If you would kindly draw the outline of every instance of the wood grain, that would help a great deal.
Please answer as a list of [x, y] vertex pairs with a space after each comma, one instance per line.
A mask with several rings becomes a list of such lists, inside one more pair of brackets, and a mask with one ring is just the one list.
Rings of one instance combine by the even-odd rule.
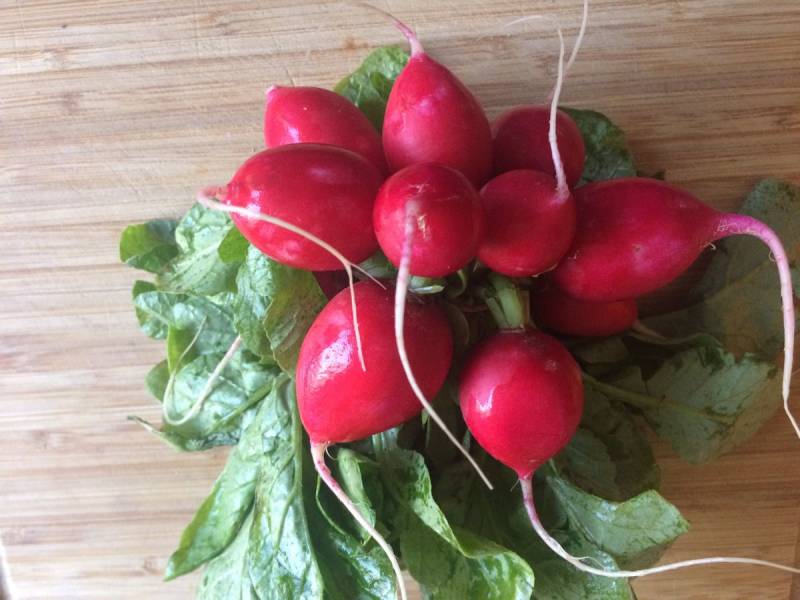
[[[224, 452], [178, 455], [124, 419], [129, 413], [156, 419], [157, 411], [143, 390], [142, 378], [162, 350], [137, 332], [128, 295], [135, 274], [117, 263], [117, 237], [124, 224], [184, 212], [198, 186], [226, 180], [240, 161], [261, 145], [260, 123], [264, 88], [271, 82], [330, 86], [359, 63], [372, 46], [399, 42], [399, 36], [376, 14], [351, 6], [323, 2], [172, 0], [0, 0], [0, 291], [0, 391], [4, 402], [0, 422], [0, 530], [17, 599], [190, 598], [197, 580], [193, 575], [165, 585], [160, 580], [167, 555], [224, 461]], [[734, 208], [755, 180], [770, 174], [800, 182], [800, 6], [796, 0], [753, 1], [601, 0], [594, 2], [585, 47], [566, 84], [564, 103], [603, 110], [624, 127], [643, 171], [667, 170], [668, 177], [718, 207]], [[795, 561], [800, 493], [798, 444], [781, 414], [776, 416], [753, 441], [711, 466], [689, 467], [657, 442], [664, 473], [664, 493], [682, 509], [695, 526], [668, 554], [672, 560], [711, 554], [740, 554], [789, 563]], [[555, 37], [539, 22], [502, 36], [501, 24], [524, 14], [545, 13], [557, 17], [574, 36], [581, 2], [451, 0], [435, 2], [397, 0], [383, 5], [417, 28], [425, 45], [473, 87], [491, 115], [521, 101], [542, 101], [553, 81]], [[635, 583], [640, 598], [784, 600], [790, 595], [790, 577], [760, 569], [715, 567], [655, 577]]]

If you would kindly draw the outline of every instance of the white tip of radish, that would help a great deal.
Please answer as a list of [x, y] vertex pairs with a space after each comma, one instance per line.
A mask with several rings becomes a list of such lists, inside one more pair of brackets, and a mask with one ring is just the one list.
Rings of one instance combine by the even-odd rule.
[[407, 600], [407, 593], [401, 568], [392, 548], [388, 543], [361, 513], [356, 505], [347, 495], [335, 479], [325, 463], [325, 454], [328, 444], [319, 444], [311, 443], [311, 450], [312, 458], [316, 470], [320, 477], [330, 490], [364, 530], [366, 530], [381, 548], [389, 559], [395, 574], [399, 599]]
[[778, 269], [782, 302], [782, 311], [784, 330], [784, 358], [782, 388], [782, 394], [784, 411], [795, 431], [796, 435], [800, 438], [800, 426], [791, 411], [789, 404], [789, 399], [794, 358], [795, 324], [794, 294], [789, 261], [782, 244], [776, 233], [765, 224], [755, 218], [745, 215], [732, 213], [721, 215], [714, 241], [735, 234], [751, 235], [759, 239], [769, 248]]
[[777, 563], [756, 559], [736, 557], [713, 557], [675, 562], [646, 569], [627, 571], [610, 571], [590, 566], [586, 564], [580, 559], [567, 552], [560, 543], [549, 534], [540, 521], [535, 506], [532, 485], [532, 476], [520, 480], [524, 504], [534, 530], [544, 543], [557, 555], [582, 572], [609, 578], [627, 578], [647, 576], [686, 568], [714, 564], [742, 564], [767, 567], [795, 574], [800, 574], [800, 569]]
[[387, 11], [365, 2], [357, 2], [351, 2], [357, 6], [364, 7], [379, 13], [390, 20], [394, 25], [403, 35], [407, 40], [410, 46], [412, 57], [424, 54], [424, 49], [418, 39], [414, 30]]
[[197, 197], [197, 202], [210, 209], [239, 215], [248, 218], [265, 222], [301, 236], [327, 251], [341, 263], [347, 274], [353, 320], [353, 326], [356, 339], [357, 350], [362, 370], [366, 371], [366, 366], [359, 326], [354, 288], [353, 264], [337, 250], [332, 246], [311, 233], [297, 226], [278, 218], [241, 207], [221, 203], [213, 199], [219, 191], [226, 189], [219, 187], [208, 187], [199, 191]]
[[569, 72], [576, 59], [582, 44], [588, 24], [589, 6], [589, 0], [584, 0], [583, 5], [583, 9], [581, 25], [569, 58], [565, 67], [565, 73]]
[[410, 201], [406, 206], [406, 215], [404, 231], [403, 246], [396, 284], [394, 309], [395, 339], [398, 352], [406, 377], [415, 395], [431, 418], [444, 433], [451, 443], [461, 452], [489, 489], [493, 489], [493, 485], [486, 475], [469, 452], [456, 438], [426, 398], [413, 373], [407, 353], [404, 340], [404, 313], [410, 274], [409, 267], [411, 255], [411, 247], [414, 227], [417, 217], [416, 205]]

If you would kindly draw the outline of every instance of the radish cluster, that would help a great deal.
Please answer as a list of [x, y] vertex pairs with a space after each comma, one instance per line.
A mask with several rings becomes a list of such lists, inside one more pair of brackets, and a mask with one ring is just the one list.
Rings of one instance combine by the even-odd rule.
[[[664, 286], [681, 274], [711, 242], [733, 234], [753, 234], [769, 245], [781, 276], [785, 318], [784, 400], [791, 375], [794, 318], [787, 258], [777, 238], [766, 226], [749, 217], [719, 213], [673, 185], [651, 179], [627, 178], [579, 186], [586, 153], [578, 125], [556, 107], [565, 65], [562, 38], [558, 82], [550, 104], [514, 107], [491, 124], [479, 102], [454, 74], [426, 53], [411, 30], [397, 23], [411, 44], [411, 58], [391, 89], [381, 135], [355, 106], [336, 94], [323, 89], [271, 87], [267, 92], [264, 131], [267, 148], [245, 161], [227, 185], [202, 191], [202, 202], [230, 213], [243, 236], [270, 258], [293, 267], [315, 271], [347, 270], [352, 285], [334, 295], [308, 331], [300, 352], [296, 375], [297, 402], [319, 475], [390, 556], [399, 578], [399, 567], [390, 547], [337, 485], [324, 461], [327, 446], [359, 440], [407, 421], [426, 409], [457, 445], [428, 402], [442, 386], [452, 365], [453, 339], [445, 314], [435, 299], [407, 298], [410, 276], [445, 277], [467, 267], [485, 269], [520, 280], [538, 278], [531, 301], [534, 322], [550, 332], [579, 336], [604, 336], [621, 332], [636, 323], [636, 298]], [[472, 435], [489, 454], [518, 473], [533, 526], [553, 550], [583, 571], [615, 577], [622, 574], [591, 567], [568, 555], [539, 523], [531, 490], [533, 473], [566, 445], [578, 427], [584, 405], [581, 371], [565, 346], [524, 320], [508, 324], [471, 350], [459, 381], [460, 410]], [[397, 281], [362, 281], [353, 285], [353, 267], [380, 249], [398, 270]], [[645, 572], [621, 572], [633, 577]]]

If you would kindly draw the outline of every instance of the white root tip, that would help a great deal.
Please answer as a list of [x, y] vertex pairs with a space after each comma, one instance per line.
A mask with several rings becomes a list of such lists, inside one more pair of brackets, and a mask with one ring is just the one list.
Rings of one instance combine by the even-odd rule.
[[416, 208], [411, 201], [406, 207], [406, 215], [402, 253], [398, 273], [395, 292], [394, 318], [395, 330], [395, 339], [398, 352], [406, 377], [415, 395], [431, 418], [444, 433], [451, 443], [461, 452], [489, 489], [493, 489], [493, 485], [486, 475], [469, 452], [456, 438], [426, 398], [415, 377], [407, 354], [404, 338], [404, 313], [410, 274], [409, 267], [411, 255], [411, 248], [414, 226], [416, 219]]
[[311, 442], [311, 452], [314, 465], [317, 472], [323, 481], [340, 502], [350, 513], [360, 526], [365, 529], [382, 549], [391, 563], [396, 579], [398, 595], [401, 600], [407, 600], [407, 593], [401, 567], [393, 550], [389, 544], [361, 513], [356, 505], [347, 495], [335, 479], [325, 463], [325, 454], [329, 444], [318, 444]]
[[575, 61], [577, 57], [583, 41], [588, 24], [589, 6], [589, 0], [583, 0], [583, 9], [581, 25], [570, 55], [565, 67], [565, 73], [568, 73]]
[[358, 319], [354, 288], [353, 264], [343, 255], [331, 245], [309, 232], [284, 220], [241, 207], [232, 205], [224, 204], [213, 199], [219, 190], [224, 188], [212, 187], [201, 189], [197, 196], [197, 202], [213, 210], [239, 215], [251, 219], [262, 221], [296, 234], [310, 241], [328, 252], [341, 263], [348, 277], [354, 333], [355, 333], [358, 356], [362, 370], [366, 371], [366, 366]]
[[378, 13], [390, 20], [393, 24], [404, 36], [410, 45], [412, 57], [424, 54], [424, 49], [418, 39], [416, 33], [412, 29], [389, 12], [366, 2], [353, 1], [353, 5], [368, 9]]
[[587, 565], [582, 560], [566, 551], [560, 543], [549, 534], [542, 524], [538, 516], [534, 501], [531, 476], [520, 479], [524, 504], [534, 530], [544, 543], [557, 555], [581, 571], [590, 574], [610, 578], [627, 578], [647, 576], [692, 567], [713, 564], [742, 564], [767, 567], [795, 574], [800, 574], [800, 569], [777, 563], [757, 559], [734, 557], [713, 557], [676, 562], [645, 569], [629, 571], [609, 571]]

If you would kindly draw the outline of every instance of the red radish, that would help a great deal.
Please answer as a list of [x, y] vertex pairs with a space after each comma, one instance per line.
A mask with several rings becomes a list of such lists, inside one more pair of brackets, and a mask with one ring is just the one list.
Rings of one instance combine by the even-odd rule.
[[343, 96], [325, 89], [314, 87], [289, 87], [271, 86], [266, 93], [264, 128], [265, 146], [269, 148], [298, 143], [315, 143], [335, 145], [359, 154], [368, 160], [382, 173], [387, 173], [387, 168], [380, 136], [374, 127], [359, 109]]
[[[343, 292], [334, 297], [317, 317], [305, 337], [299, 355], [296, 378], [297, 398], [301, 420], [310, 438], [315, 467], [323, 480], [354, 517], [373, 537], [388, 555], [395, 570], [401, 597], [406, 598], [401, 572], [391, 548], [360, 512], [334, 479], [325, 463], [325, 451], [330, 444], [358, 440], [400, 424], [420, 413], [422, 408], [406, 379], [398, 352], [390, 341], [393, 328], [393, 294], [371, 282], [360, 282], [353, 287], [359, 309], [365, 354], [369, 363], [377, 366], [364, 372], [358, 364], [352, 318], [347, 295]], [[436, 394], [444, 382], [450, 367], [453, 347], [452, 337], [446, 315], [433, 305], [413, 303], [408, 310], [408, 326], [404, 331], [410, 358], [425, 393], [431, 396]]]
[[609, 302], [589, 302], [573, 298], [552, 285], [533, 293], [531, 300], [534, 320], [541, 326], [562, 334], [578, 336], [608, 336], [620, 333], [632, 327], [637, 319], [638, 310], [635, 299], [621, 300]]
[[515, 470], [521, 479], [529, 478], [535, 470], [558, 452], [571, 438], [580, 422], [583, 406], [583, 389], [579, 367], [566, 349], [554, 338], [535, 330], [507, 330], [494, 335], [475, 348], [468, 359], [461, 376], [459, 393], [461, 409], [468, 428], [480, 445], [496, 459]]
[[789, 409], [788, 400], [793, 361], [795, 324], [792, 283], [788, 259], [777, 235], [763, 223], [747, 215], [722, 213], [711, 208], [676, 186], [658, 180], [642, 178], [625, 178], [596, 183], [581, 187], [576, 192], [578, 211], [577, 232], [571, 248], [552, 275], [554, 282], [571, 296], [588, 301], [607, 302], [640, 296], [664, 286], [686, 270], [707, 245], [714, 241], [736, 234], [752, 235], [762, 240], [769, 248], [775, 260], [780, 279], [783, 308], [785, 345], [784, 352], [783, 393], [784, 409], [799, 437], [800, 428]]
[[765, 566], [799, 574], [800, 569], [761, 560], [735, 557], [716, 557], [684, 561], [635, 571], [608, 571], [585, 564], [582, 559], [572, 556], [549, 534], [540, 521], [534, 501], [532, 482], [534, 471], [561, 450], [575, 432], [581, 417], [583, 402], [583, 391], [579, 369], [565, 348], [552, 338], [535, 330], [501, 331], [474, 349], [462, 373], [459, 392], [461, 408], [470, 432], [488, 453], [516, 472], [520, 479], [524, 503], [534, 530], [552, 551], [581, 571], [595, 575], [613, 578], [639, 577], [694, 566], [716, 563], [733, 563]]
[[491, 128], [482, 107], [465, 85], [450, 71], [427, 55], [411, 29], [391, 17], [411, 45], [411, 58], [394, 83], [387, 104], [383, 128], [383, 145], [390, 170], [395, 171], [412, 164], [426, 162], [437, 162], [461, 171], [476, 186], [482, 185], [491, 174]]
[[466, 265], [476, 254], [484, 226], [484, 215], [480, 197], [467, 178], [453, 168], [434, 163], [423, 163], [407, 167], [389, 177], [381, 188], [375, 201], [373, 216], [374, 230], [381, 248], [389, 260], [396, 266], [400, 265], [409, 215], [413, 225], [410, 235], [411, 252], [409, 266], [412, 275], [430, 277], [440, 277], [453, 273]]
[[[208, 191], [227, 204], [278, 218], [305, 230], [336, 248], [352, 263], [362, 262], [378, 248], [372, 228], [372, 206], [382, 178], [373, 165], [357, 154], [334, 146], [314, 144], [293, 144], [259, 152], [243, 163], [227, 186]], [[325, 249], [306, 238], [277, 225], [234, 213], [232, 218], [244, 236], [262, 252], [281, 263], [302, 269], [322, 271], [342, 268], [340, 262]]]
[[480, 193], [486, 213], [486, 233], [478, 250], [478, 258], [492, 270], [512, 277], [534, 276], [553, 268], [569, 248], [575, 229], [576, 215], [574, 201], [569, 193], [563, 196], [557, 193], [556, 179], [546, 173], [530, 170], [514, 170], [495, 177], [484, 186]]
[[[555, 177], [556, 173], [548, 140], [548, 134], [550, 118], [550, 107], [545, 105], [530, 105], [516, 107], [502, 114], [493, 124], [493, 155], [494, 173], [499, 174], [518, 169], [531, 169], [543, 172]], [[570, 116], [559, 110], [556, 117], [556, 132], [559, 152], [563, 159], [565, 174], [568, 186], [572, 189], [580, 179], [583, 170], [585, 158], [585, 145], [580, 131]]]
[[557, 78], [549, 113], [548, 141], [551, 160], [556, 174], [555, 179], [546, 173], [529, 170], [510, 171], [492, 179], [481, 191], [487, 216], [487, 233], [478, 252], [479, 259], [496, 272], [511, 276], [534, 276], [553, 268], [570, 247], [575, 228], [575, 205], [568, 186], [563, 163], [557, 142], [556, 109], [563, 81], [564, 43], [562, 32], [558, 29], [560, 46]]

